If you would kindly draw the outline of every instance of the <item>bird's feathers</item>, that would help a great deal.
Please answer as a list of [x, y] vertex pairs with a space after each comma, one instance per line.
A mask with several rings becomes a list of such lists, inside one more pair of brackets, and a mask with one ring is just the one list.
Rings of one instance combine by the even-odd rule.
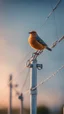
[[45, 46], [47, 46], [47, 44], [38, 36], [36, 36], [36, 40], [41, 44]]
[[47, 50], [51, 51], [51, 50], [45, 42], [40, 38], [36, 32], [37, 31], [33, 31], [28, 33], [30, 34], [28, 41], [31, 47], [32, 47], [37, 50], [49, 49]]
[[52, 51], [52, 49], [47, 46], [46, 49], [50, 51]]

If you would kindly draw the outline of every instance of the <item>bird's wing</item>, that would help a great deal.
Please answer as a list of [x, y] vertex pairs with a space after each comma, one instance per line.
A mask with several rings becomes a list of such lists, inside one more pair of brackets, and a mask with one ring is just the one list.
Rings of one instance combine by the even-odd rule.
[[37, 35], [36, 39], [39, 43], [45, 46], [47, 46], [47, 44], [38, 36]]

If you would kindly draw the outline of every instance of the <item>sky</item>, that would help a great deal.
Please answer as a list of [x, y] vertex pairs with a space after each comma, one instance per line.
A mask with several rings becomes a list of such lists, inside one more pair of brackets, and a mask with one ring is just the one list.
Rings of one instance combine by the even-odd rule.
[[[18, 84], [18, 90], [21, 91], [22, 85], [25, 79], [28, 72], [28, 68], [24, 69], [23, 73], [22, 71], [23, 69], [26, 64], [27, 60], [29, 59], [31, 55], [35, 50], [30, 47], [28, 43], [28, 39], [29, 35], [28, 32], [33, 30], [37, 31], [38, 35], [50, 46], [53, 42], [57, 40], [64, 35], [64, 25], [63, 27], [64, 19], [64, 0], [62, 0], [58, 7], [55, 11], [50, 17], [44, 25], [42, 24], [44, 23], [46, 18], [50, 12], [51, 12], [53, 7], [56, 5], [57, 1], [58, 0], [21, 0], [23, 1], [17, 0], [1, 0], [0, 3], [0, 105], [3, 106], [7, 106], [8, 108], [9, 100], [9, 85], [8, 87], [9, 77], [11, 73], [13, 76], [13, 84]], [[38, 98], [37, 102], [39, 106], [39, 104], [44, 104], [50, 107], [58, 106], [64, 103], [63, 99], [64, 97], [64, 69], [57, 74], [57, 75], [47, 82], [42, 85], [38, 88]], [[64, 65], [64, 50], [63, 52], [64, 46], [64, 40], [63, 40], [50, 52], [47, 50], [44, 51], [38, 58], [38, 63], [44, 64], [43, 65], [43, 69], [39, 71], [37, 71], [38, 75], [37, 74], [38, 82], [38, 83], [46, 78], [54, 72], [63, 65]], [[19, 101], [13, 90], [13, 107], [15, 106], [19, 106]], [[24, 98], [24, 105], [28, 105], [29, 107], [29, 95], [25, 95]], [[25, 89], [29, 88], [29, 81], [30, 75], [29, 75]], [[25, 56], [25, 60], [24, 58]]]

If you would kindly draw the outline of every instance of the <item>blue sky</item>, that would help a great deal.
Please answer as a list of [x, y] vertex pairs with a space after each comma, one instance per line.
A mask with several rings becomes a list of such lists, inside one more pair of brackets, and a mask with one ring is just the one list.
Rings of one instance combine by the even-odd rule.
[[[0, 62], [1, 62], [0, 66], [1, 72], [0, 70], [1, 77], [0, 82], [1, 80], [1, 91], [4, 90], [5, 86], [6, 84], [7, 86], [8, 79], [9, 74], [15, 71], [16, 74], [16, 78], [15, 78], [14, 82], [17, 82], [19, 84], [19, 88], [21, 88], [21, 86], [26, 76], [27, 70], [29, 69], [27, 69], [23, 72], [23, 76], [19, 76], [19, 71], [23, 71], [22, 70], [22, 67], [24, 67], [26, 61], [29, 59], [30, 55], [27, 57], [22, 65], [19, 66], [19, 70], [17, 69], [15, 70], [16, 66], [18, 66], [18, 63], [23, 60], [24, 56], [30, 51], [32, 52], [35, 50], [31, 49], [31, 48], [28, 43], [28, 36], [29, 36], [28, 32], [33, 30], [37, 31], [38, 35], [50, 46], [53, 42], [64, 35], [64, 25], [63, 27], [64, 19], [64, 1], [62, 0], [60, 4], [53, 14], [51, 16], [43, 26], [45, 19], [52, 10], [52, 7], [56, 6], [57, 0], [26, 0], [28, 1], [21, 0], [23, 1], [17, 0], [19, 1], [11, 0], [13, 1], [9, 0], [1, 0], [0, 5], [0, 59], [1, 57]], [[64, 64], [64, 50], [63, 52], [64, 46], [64, 41], [62, 41], [50, 52], [46, 50], [38, 57], [38, 63], [42, 63], [44, 67], [43, 68], [41, 71], [38, 71], [38, 83], [43, 79], [44, 79], [54, 72], [55, 71], [61, 66]], [[57, 74], [56, 77], [54, 77], [46, 83], [40, 87], [39, 87], [38, 91], [38, 95], [39, 95], [43, 96], [43, 101], [47, 103], [49, 99], [51, 104], [55, 105], [55, 103], [59, 104], [61, 100], [63, 100], [64, 91], [63, 93], [64, 87], [64, 82], [63, 84], [64, 76], [64, 70], [63, 70]], [[52, 99], [56, 100], [57, 98], [57, 101], [53, 103]], [[27, 87], [29, 87], [29, 83], [28, 81]], [[8, 90], [5, 91], [7, 91], [6, 95], [8, 95]], [[46, 96], [47, 93], [48, 97], [48, 98], [44, 96]], [[4, 80], [4, 84], [3, 86], [3, 82]], [[4, 97], [3, 95], [2, 100]], [[44, 95], [43, 94], [44, 92]]]

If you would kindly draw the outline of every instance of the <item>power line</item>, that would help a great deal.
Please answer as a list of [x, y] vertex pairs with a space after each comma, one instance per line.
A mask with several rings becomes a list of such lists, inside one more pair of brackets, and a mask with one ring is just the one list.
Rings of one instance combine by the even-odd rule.
[[51, 46], [51, 48], [54, 48], [58, 43], [64, 39], [64, 36], [63, 36], [54, 42], [53, 43]]
[[35, 89], [46, 82], [57, 74], [60, 70], [64, 68], [64, 65], [60, 67], [56, 72], [52, 73], [52, 75], [47, 78], [43, 81], [42, 81], [35, 87], [31, 89], [34, 90]]
[[[25, 65], [19, 75], [21, 75], [24, 71], [26, 68], [26, 67]], [[12, 81], [11, 79], [8, 83], [8, 86]], [[4, 88], [4, 89], [7, 88], [7, 84]], [[16, 79], [16, 77], [13, 78]], [[12, 74], [13, 74], [13, 73], [12, 72]]]
[[14, 90], [17, 96], [21, 95], [20, 94], [20, 93], [17, 89], [17, 88], [13, 86], [13, 90]]
[[21, 91], [23, 90], [25, 86], [29, 75], [30, 70], [29, 68], [26, 76], [26, 77], [22, 86]]
[[61, 1], [61, 0], [58, 1], [58, 2], [52, 10], [45, 19], [45, 20], [42, 26], [43, 26], [52, 14], [57, 8]]
[[[41, 85], [43, 84], [53, 77], [61, 70], [64, 68], [64, 65], [62, 65], [56, 72], [52, 73], [53, 74], [44, 80], [45, 81], [42, 80], [36, 87], [30, 89], [32, 90], [33, 90], [37, 88]], [[29, 88], [28, 90], [23, 93], [26, 94], [30, 91], [30, 90]]]
[[[27, 73], [26, 78], [21, 89], [21, 91], [22, 91], [26, 84], [27, 79], [29, 75], [29, 72], [30, 68]], [[14, 92], [15, 91], [18, 96], [21, 94], [14, 85], [13, 88]]]
[[[16, 88], [16, 87], [13, 86], [13, 89], [19, 97], [20, 93]], [[22, 61], [21, 63], [23, 63], [26, 58], [28, 57], [31, 52], [32, 51], [29, 51]], [[26, 69], [26, 65], [25, 65], [22, 70], [22, 71], [19, 72], [19, 75], [21, 75], [24, 71]], [[24, 87], [27, 80], [27, 78], [29, 71], [28, 71], [25, 81], [23, 85], [23, 87]], [[11, 82], [10, 80], [8, 84], [9, 84], [13, 81], [11, 79]], [[19, 67], [20, 62], [18, 65]], [[17, 66], [17, 68], [18, 68], [18, 67]], [[15, 78], [16, 78], [16, 77], [15, 76]]]
[[[29, 72], [30, 68], [27, 73], [26, 78], [21, 89], [21, 91], [22, 91], [26, 84], [27, 79], [29, 75]], [[20, 93], [14, 85], [13, 88], [14, 92], [15, 91], [18, 96], [20, 95]], [[11, 81], [10, 82], [11, 84]]]
[[[22, 64], [29, 55], [31, 52], [30, 50], [24, 57], [22, 60], [22, 61], [19, 62], [16, 68], [16, 70], [19, 69], [20, 65], [22, 65]], [[26, 68], [26, 64], [21, 71], [20, 70], [19, 75], [21, 75], [25, 69]], [[15, 73], [15, 72], [16, 71], [12, 72]], [[9, 83], [11, 82], [10, 80]], [[16, 78], [16, 77], [15, 76], [15, 78]]]
[[[23, 63], [26, 58], [28, 57], [31, 52], [30, 50], [23, 59], [18, 65], [16, 68], [17, 70], [17, 68], [20, 69], [18, 68], [20, 63]], [[20, 70], [19, 75], [21, 75], [24, 71], [26, 68], [26, 64], [21, 71]], [[10, 84], [12, 80], [10, 81], [9, 82], [8, 84]], [[13, 73], [14, 73], [14, 72], [13, 71]], [[15, 76], [15, 78], [16, 78], [16, 77]]]
[[[28, 57], [31, 52], [30, 50], [26, 55], [21, 62], [22, 63], [26, 58], [27, 57]], [[19, 74], [20, 75], [23, 73], [26, 68], [26, 65], [25, 65]], [[8, 86], [12, 81], [12, 80], [8, 82]], [[7, 88], [7, 85], [3, 88], [3, 89]], [[20, 63], [19, 63], [17, 67], [15, 68], [18, 68]], [[14, 72], [16, 71], [12, 72], [13, 75]], [[16, 79], [16, 77], [13, 78]]]
[[[55, 27], [56, 31], [56, 36], [58, 40], [58, 36], [57, 25], [55, 15], [55, 11], [53, 14]], [[51, 4], [51, 7], [53, 11], [53, 8], [51, 0], [50, 0]]]
[[20, 63], [18, 64], [16, 69], [19, 69], [19, 66], [22, 65], [22, 64], [29, 55], [31, 52], [30, 50], [24, 57], [22, 60], [23, 61], [18, 62]]
[[[24, 67], [20, 73], [19, 75], [24, 72], [24, 71], [26, 68], [26, 66], [24, 66]], [[9, 84], [13, 81], [11, 79], [11, 82], [10, 80], [8, 84]], [[16, 78], [16, 77], [15, 76], [15, 78]]]

